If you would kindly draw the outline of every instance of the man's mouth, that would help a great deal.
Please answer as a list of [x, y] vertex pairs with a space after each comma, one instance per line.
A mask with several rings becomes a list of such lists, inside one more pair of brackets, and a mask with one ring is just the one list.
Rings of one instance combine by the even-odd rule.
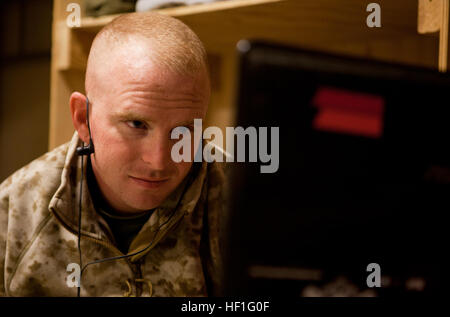
[[145, 188], [158, 188], [167, 183], [168, 181], [168, 179], [151, 179], [141, 178], [130, 176], [129, 176], [132, 181], [141, 186]]

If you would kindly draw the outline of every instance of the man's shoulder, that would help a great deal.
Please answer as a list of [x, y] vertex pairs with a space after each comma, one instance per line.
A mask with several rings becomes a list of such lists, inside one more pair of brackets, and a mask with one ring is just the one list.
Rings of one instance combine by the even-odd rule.
[[208, 163], [208, 180], [212, 179], [219, 182], [223, 182], [225, 179], [230, 169], [230, 163], [213, 161], [214, 162]]
[[21, 192], [25, 189], [36, 189], [48, 187], [53, 187], [51, 183], [60, 182], [61, 172], [64, 166], [68, 149], [70, 142], [68, 142], [44, 154], [18, 170], [8, 177], [4, 182], [0, 184], [0, 192], [8, 191], [10, 195], [17, 191]]

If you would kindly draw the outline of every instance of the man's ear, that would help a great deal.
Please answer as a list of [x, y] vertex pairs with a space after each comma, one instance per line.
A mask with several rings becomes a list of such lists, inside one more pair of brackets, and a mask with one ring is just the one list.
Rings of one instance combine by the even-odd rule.
[[87, 108], [86, 104], [87, 98], [82, 94], [78, 92], [73, 92], [70, 98], [70, 107], [73, 124], [76, 131], [77, 131], [80, 138], [84, 143], [89, 144], [89, 133], [87, 123], [87, 117], [86, 112]]

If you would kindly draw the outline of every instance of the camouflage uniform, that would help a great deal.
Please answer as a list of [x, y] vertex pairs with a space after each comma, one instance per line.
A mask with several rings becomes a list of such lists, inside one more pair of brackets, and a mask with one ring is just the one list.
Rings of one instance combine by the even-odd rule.
[[[141, 250], [155, 240], [148, 250], [134, 257], [89, 265], [83, 273], [81, 283], [81, 296], [194, 296], [217, 295], [222, 281], [222, 263], [220, 242], [224, 186], [224, 175], [221, 164], [202, 162], [198, 172], [186, 186], [185, 192], [180, 186], [155, 210], [131, 244], [129, 254]], [[76, 131], [71, 141], [47, 153], [13, 174], [0, 185], [0, 296], [76, 296], [77, 287], [67, 287], [66, 280], [70, 273], [66, 271], [69, 263], [79, 263], [79, 255], [77, 246], [79, 198], [79, 190], [81, 171], [81, 159], [76, 153], [76, 147], [82, 145]], [[83, 180], [81, 241], [82, 265], [95, 260], [122, 255], [113, 242], [107, 223], [94, 211], [85, 176]]]

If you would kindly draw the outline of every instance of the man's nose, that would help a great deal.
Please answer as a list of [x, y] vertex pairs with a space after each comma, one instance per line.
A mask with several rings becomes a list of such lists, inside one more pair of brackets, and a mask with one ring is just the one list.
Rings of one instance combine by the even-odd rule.
[[167, 136], [162, 133], [154, 133], [153, 135], [149, 136], [143, 145], [142, 154], [142, 160], [150, 166], [154, 170], [165, 170], [170, 164], [171, 157], [170, 156], [170, 141]]

